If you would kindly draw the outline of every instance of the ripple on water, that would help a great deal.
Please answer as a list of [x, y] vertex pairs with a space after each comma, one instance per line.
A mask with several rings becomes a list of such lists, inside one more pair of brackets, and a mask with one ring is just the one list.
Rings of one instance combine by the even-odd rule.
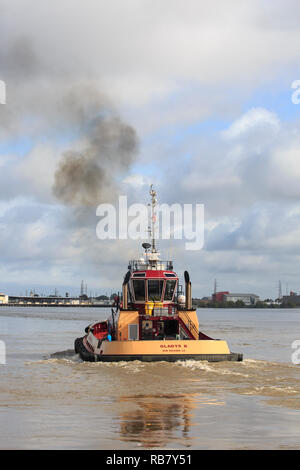
[[48, 357], [38, 361], [26, 362], [26, 366], [48, 365], [56, 368], [51, 372], [55, 374], [57, 383], [61, 380], [61, 376], [68, 377], [71, 386], [74, 374], [79, 379], [78, 388], [87, 388], [94, 389], [94, 385], [103, 379], [104, 383], [101, 389], [104, 393], [112, 388], [120, 387], [120, 392], [126, 392], [127, 389], [138, 390], [144, 386], [148, 386], [152, 391], [167, 379], [168, 386], [173, 394], [177, 386], [189, 392], [211, 390], [211, 392], [229, 392], [244, 395], [281, 398], [275, 404], [285, 406], [285, 399], [296, 398], [286, 406], [293, 406], [300, 410], [300, 387], [299, 370], [296, 366], [287, 364], [251, 359], [246, 359], [242, 362], [228, 362], [212, 363], [205, 361], [188, 360], [171, 363], [162, 361], [149, 363], [138, 361], [100, 362], [93, 363], [83, 362], [78, 355], [74, 354], [74, 350], [67, 350], [52, 354]]

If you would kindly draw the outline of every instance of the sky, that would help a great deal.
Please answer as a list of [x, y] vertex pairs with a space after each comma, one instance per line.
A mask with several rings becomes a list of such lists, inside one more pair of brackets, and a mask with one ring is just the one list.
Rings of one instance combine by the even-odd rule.
[[0, 0], [0, 79], [6, 83], [6, 104], [0, 104], [0, 164], [1, 174], [0, 197], [0, 291], [11, 294], [20, 294], [33, 289], [40, 293], [79, 294], [82, 278], [93, 295], [120, 290], [128, 260], [141, 256], [140, 240], [99, 240], [96, 235], [97, 218], [96, 207], [102, 203], [117, 204], [119, 195], [127, 195], [130, 203], [149, 201], [149, 184], [154, 184], [160, 203], [205, 204], [205, 243], [200, 251], [186, 251], [184, 240], [160, 241], [162, 258], [172, 255], [176, 272], [181, 276], [186, 268], [190, 273], [195, 298], [210, 295], [217, 279], [218, 290], [255, 293], [264, 298], [277, 298], [280, 279], [283, 293], [300, 290], [300, 105], [295, 103], [293, 82], [300, 79], [300, 4], [295, 0], [229, 0], [225, 2], [197, 0], [125, 0], [42, 0]]

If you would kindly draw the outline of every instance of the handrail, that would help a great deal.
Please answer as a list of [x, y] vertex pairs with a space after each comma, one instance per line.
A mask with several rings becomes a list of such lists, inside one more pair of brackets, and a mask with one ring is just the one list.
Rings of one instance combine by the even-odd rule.
[[197, 328], [195, 324], [190, 318], [186, 312], [182, 311], [180, 313], [181, 317], [185, 317], [184, 318], [187, 322], [188, 323], [184, 322], [187, 327], [194, 337], [196, 339], [200, 338], [199, 337], [199, 329]]
[[143, 261], [139, 260], [130, 260], [128, 265], [128, 269], [132, 271], [138, 270], [136, 271], [146, 270], [150, 268], [152, 271], [155, 267], [156, 270], [168, 270], [172, 271], [173, 269], [173, 262], [169, 260], [164, 261], [162, 260], [149, 260], [147, 259]]
[[178, 317], [178, 319], [179, 323], [188, 336], [190, 340], [191, 339], [194, 339], [194, 335], [193, 334], [190, 330], [188, 326], [183, 320], [182, 318]]

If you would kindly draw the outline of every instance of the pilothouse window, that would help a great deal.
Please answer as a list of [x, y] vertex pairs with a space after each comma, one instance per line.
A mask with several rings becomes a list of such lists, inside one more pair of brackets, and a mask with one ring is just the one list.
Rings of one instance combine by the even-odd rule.
[[148, 300], [151, 301], [160, 301], [162, 296], [163, 286], [164, 281], [162, 280], [148, 280]]
[[138, 301], [145, 301], [145, 281], [143, 280], [139, 280], [135, 279], [132, 281], [133, 285], [135, 300]]
[[166, 283], [165, 294], [164, 299], [167, 301], [171, 301], [173, 298], [175, 288], [176, 284], [176, 281], [174, 280], [167, 280]]

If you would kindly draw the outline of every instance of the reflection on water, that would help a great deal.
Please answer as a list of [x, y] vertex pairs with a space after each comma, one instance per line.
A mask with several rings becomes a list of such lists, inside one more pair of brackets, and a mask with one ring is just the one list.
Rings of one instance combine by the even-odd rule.
[[123, 412], [120, 417], [121, 424], [120, 431], [120, 436], [122, 440], [127, 441], [139, 442], [143, 447], [148, 448], [159, 446], [164, 447], [174, 436], [175, 432], [182, 436], [182, 444], [189, 447], [189, 430], [191, 423], [191, 409], [194, 407], [189, 396], [170, 396], [136, 396], [120, 397], [120, 402], [136, 401], [137, 409], [135, 413], [128, 412]]
[[181, 442], [182, 446], [187, 447], [191, 446], [190, 428], [193, 424], [194, 416], [194, 411], [201, 403], [204, 405], [216, 405], [225, 404], [223, 402], [206, 397], [200, 397], [196, 394], [173, 394], [171, 395], [143, 395], [120, 397], [119, 401], [124, 404], [134, 402], [136, 407], [136, 412], [128, 411], [122, 412], [120, 418], [120, 438], [124, 441], [138, 442], [143, 448], [164, 447], [174, 440]]

